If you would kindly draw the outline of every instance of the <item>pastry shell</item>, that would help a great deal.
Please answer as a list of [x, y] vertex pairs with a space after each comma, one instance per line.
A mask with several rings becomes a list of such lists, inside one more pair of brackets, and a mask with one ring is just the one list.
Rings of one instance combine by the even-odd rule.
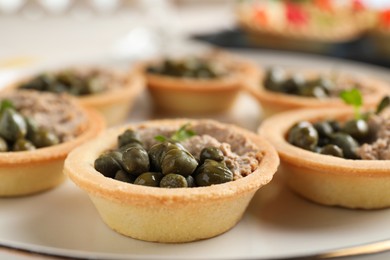
[[[129, 112], [134, 104], [135, 100], [142, 92], [145, 86], [143, 77], [138, 73], [132, 71], [120, 76], [125, 78], [122, 88], [111, 89], [97, 94], [75, 97], [81, 105], [91, 107], [100, 113], [104, 118], [107, 126], [111, 126], [123, 123], [127, 119]], [[17, 88], [21, 83], [26, 81], [30, 78], [28, 77], [11, 84], [5, 88], [7, 89], [12, 88]], [[82, 69], [95, 69], [92, 67], [81, 68]], [[116, 73], [116, 71], [112, 71], [112, 73]]]
[[[143, 64], [139, 66], [140, 71], [145, 74], [146, 84], [155, 107], [157, 111], [178, 115], [203, 115], [213, 113], [221, 113], [230, 109], [233, 105], [243, 87], [243, 82], [247, 81], [256, 80], [258, 76], [258, 71], [257, 66], [249, 61], [241, 59], [229, 57], [229, 58], [216, 56], [215, 59], [221, 59], [221, 63], [228, 63], [234, 67], [234, 70], [229, 71], [229, 75], [214, 79], [204, 79], [182, 78], [149, 73], [145, 69], [151, 64], [159, 62], [154, 61]], [[214, 60], [213, 56], [208, 59]]]
[[6, 152], [0, 153], [0, 197], [7, 197], [27, 195], [44, 191], [53, 188], [61, 183], [65, 178], [63, 171], [64, 160], [70, 151], [84, 142], [94, 137], [104, 129], [104, 121], [100, 114], [90, 109], [84, 109], [88, 121], [85, 128], [79, 136], [72, 140], [60, 144], [31, 151], [13, 152]]
[[310, 200], [324, 205], [335, 206], [340, 206], [348, 208], [373, 209], [390, 207], [390, 172], [388, 160], [351, 160], [315, 153], [293, 146], [286, 141], [286, 135], [289, 129], [296, 123], [300, 121], [305, 120], [312, 122], [329, 119], [337, 119], [343, 121], [354, 117], [354, 112], [348, 108], [342, 108], [340, 109], [305, 109], [287, 112], [276, 115], [264, 121], [258, 130], [259, 134], [271, 142], [277, 150], [281, 159], [281, 164], [279, 171], [284, 178], [288, 186], [298, 194]]
[[[65, 172], [75, 184], [88, 193], [104, 222], [112, 229], [124, 235], [141, 240], [170, 243], [188, 242], [213, 237], [225, 232], [233, 227], [241, 218], [255, 192], [270, 181], [277, 168], [279, 161], [276, 151], [267, 141], [252, 133], [234, 126], [225, 125], [209, 120], [191, 121], [193, 120], [170, 120], [150, 121], [136, 125], [129, 125], [109, 130], [98, 138], [74, 150], [68, 157], [65, 163]], [[129, 127], [142, 128], [165, 126], [179, 126], [189, 122], [193, 124], [209, 124], [211, 129], [221, 126], [225, 129], [234, 129], [235, 134], [242, 135], [252, 141], [259, 149], [258, 155], [262, 158], [259, 167], [250, 175], [232, 182], [206, 187], [168, 189], [155, 187], [148, 187], [126, 183], [105, 177], [94, 169], [94, 160], [104, 151], [116, 145], [117, 136]]]
[[[250, 83], [246, 85], [246, 90], [261, 104], [262, 110], [262, 117], [266, 118], [278, 113], [294, 109], [311, 108], [321, 108], [348, 107], [339, 97], [333, 97], [322, 99], [280, 93], [267, 90], [263, 85], [257, 82], [253, 84]], [[368, 90], [363, 94], [364, 104], [365, 106], [370, 107], [374, 106], [386, 95], [390, 94], [390, 88], [387, 83], [384, 82], [375, 78], [367, 77], [359, 77], [359, 83]], [[308, 71], [302, 71], [306, 77], [312, 77], [321, 73], [317, 71]], [[341, 75], [345, 78], [354, 80], [355, 78], [348, 75]], [[264, 70], [260, 76], [260, 82], [262, 82], [265, 74]]]

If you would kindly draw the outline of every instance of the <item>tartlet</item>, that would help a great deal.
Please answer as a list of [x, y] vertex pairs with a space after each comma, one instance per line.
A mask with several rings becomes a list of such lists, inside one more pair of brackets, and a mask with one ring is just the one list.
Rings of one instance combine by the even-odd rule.
[[[213, 237], [225, 232], [233, 227], [241, 218], [255, 192], [270, 181], [277, 168], [279, 161], [276, 151], [268, 142], [254, 134], [234, 126], [226, 125], [209, 120], [161, 120], [145, 122], [135, 125], [129, 125], [109, 130], [96, 140], [89, 142], [73, 151], [68, 157], [65, 163], [65, 172], [75, 184], [87, 192], [104, 222], [112, 229], [124, 235], [141, 240], [170, 243], [188, 242]], [[259, 165], [252, 173], [247, 176], [231, 182], [205, 187], [183, 188], [170, 188], [148, 187], [126, 183], [105, 177], [93, 168], [94, 160], [103, 152], [114, 147], [118, 135], [128, 128], [136, 130], [162, 128], [176, 129], [187, 122], [194, 126], [207, 126], [204, 133], [211, 133], [218, 129], [215, 138], [230, 143], [235, 137], [246, 142], [231, 147], [234, 150], [250, 141], [258, 150], [255, 156], [260, 159]]]
[[[262, 108], [262, 117], [266, 118], [278, 113], [294, 109], [310, 108], [341, 107], [346, 107], [346, 105], [338, 96], [322, 98], [307, 97], [272, 91], [265, 88], [264, 85], [264, 80], [266, 75], [266, 71], [261, 71], [259, 76], [260, 80], [255, 83], [251, 82], [247, 84], [245, 89], [259, 102]], [[350, 82], [351, 89], [354, 85], [354, 82], [360, 86], [362, 94], [364, 98], [364, 106], [370, 107], [375, 105], [380, 101], [383, 96], [390, 93], [390, 89], [387, 83], [376, 78], [365, 76], [359, 76], [341, 72], [338, 76], [338, 80]], [[324, 72], [312, 70], [303, 69], [299, 70], [288, 70], [288, 74], [293, 74], [302, 75], [305, 79], [316, 78], [326, 75], [331, 75], [327, 72]], [[337, 86], [337, 81], [335, 85]]]
[[262, 46], [266, 46], [272, 48], [278, 47], [278, 48], [318, 52], [322, 52], [328, 50], [331, 46], [331, 44], [348, 42], [358, 38], [374, 25], [374, 17], [373, 12], [366, 7], [359, 1], [351, 1], [340, 4], [339, 1], [303, 1], [299, 2], [295, 1], [269, 1], [245, 1], [238, 4], [236, 10], [236, 15], [238, 23], [248, 35], [251, 42]]
[[[64, 175], [62, 172], [64, 160], [70, 151], [84, 142], [94, 137], [104, 129], [104, 120], [98, 113], [93, 110], [84, 108], [69, 98], [64, 96], [57, 96], [50, 93], [45, 93], [39, 94], [33, 91], [32, 96], [39, 96], [39, 100], [48, 100], [51, 102], [56, 102], [66, 104], [67, 111], [64, 112], [68, 115], [76, 117], [79, 113], [84, 118], [81, 120], [73, 120], [78, 125], [74, 125], [74, 131], [75, 135], [71, 138], [64, 138], [63, 142], [55, 145], [30, 151], [6, 152], [0, 152], [0, 197], [6, 197], [28, 195], [50, 189], [60, 184], [64, 179]], [[2, 93], [2, 97], [19, 96], [19, 101], [26, 98], [26, 91], [11, 91], [13, 92]], [[58, 129], [63, 124], [59, 121], [52, 124], [56, 126], [48, 126]], [[27, 110], [32, 110], [32, 106], [28, 105]], [[70, 125], [73, 118], [68, 118]], [[43, 120], [42, 114], [37, 116]], [[34, 98], [29, 101], [34, 103]], [[51, 111], [56, 114], [59, 111]], [[69, 112], [70, 110], [75, 111], [75, 113]], [[20, 93], [24, 93], [22, 97]], [[64, 135], [63, 131], [60, 135]]]
[[354, 112], [348, 108], [342, 108], [336, 109], [332, 109], [304, 109], [287, 112], [276, 115], [264, 121], [258, 130], [259, 134], [271, 142], [277, 150], [281, 159], [281, 166], [279, 170], [289, 187], [298, 194], [310, 200], [324, 205], [335, 206], [340, 206], [348, 208], [373, 209], [390, 207], [390, 173], [387, 160], [357, 160], [345, 159], [332, 156], [319, 154], [296, 147], [289, 143], [286, 139], [287, 132], [295, 124], [301, 121], [317, 122], [322, 120], [335, 119], [343, 121], [354, 117]]
[[[257, 80], [258, 72], [257, 68], [252, 62], [219, 52], [204, 55], [200, 55], [195, 57], [218, 64], [225, 68], [226, 74], [216, 78], [204, 78], [178, 77], [153, 73], [148, 72], [148, 67], [164, 63], [163, 59], [147, 62], [139, 66], [140, 71], [144, 74], [146, 80], [146, 84], [156, 110], [172, 114], [184, 116], [187, 115], [218, 113], [224, 112], [230, 109], [234, 103], [245, 81]], [[183, 60], [186, 58], [173, 59], [174, 61]]]
[[[91, 67], [74, 67], [64, 68], [46, 72], [46, 74], [53, 75], [58, 75], [58, 73], [73, 73], [76, 75], [83, 75], [94, 74], [103, 77], [103, 81], [105, 82], [104, 89], [97, 93], [80, 95], [70, 94], [75, 95], [78, 100], [82, 105], [90, 107], [96, 110], [102, 114], [108, 126], [112, 126], [124, 122], [136, 99], [141, 93], [144, 88], [144, 81], [141, 75], [133, 71], [131, 72], [125, 72], [113, 69], [98, 67]], [[18, 88], [35, 78], [45, 74], [44, 73], [31, 76], [11, 84], [6, 88]]]

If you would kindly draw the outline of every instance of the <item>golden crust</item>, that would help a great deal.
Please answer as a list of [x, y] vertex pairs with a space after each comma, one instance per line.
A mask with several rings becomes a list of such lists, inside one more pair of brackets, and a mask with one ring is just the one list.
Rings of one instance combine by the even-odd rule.
[[[90, 196], [106, 224], [117, 231], [128, 236], [148, 241], [171, 242], [184, 242], [211, 237], [219, 234], [231, 228], [241, 217], [255, 191], [271, 180], [279, 162], [276, 152], [270, 144], [254, 134], [233, 126], [228, 126], [209, 120], [183, 120], [167, 120], [151, 121], [135, 125], [129, 125], [109, 130], [96, 140], [89, 142], [73, 151], [68, 157], [65, 163], [65, 173], [81, 188], [87, 192]], [[95, 159], [104, 151], [115, 146], [117, 136], [129, 127], [157, 127], [167, 125], [180, 126], [188, 122], [195, 124], [211, 124], [211, 126], [221, 126], [233, 129], [239, 135], [243, 135], [251, 140], [259, 149], [259, 155], [262, 159], [258, 168], [248, 176], [232, 182], [206, 187], [170, 189], [140, 186], [126, 183], [105, 177], [94, 169], [93, 164]], [[142, 231], [138, 226], [142, 224]]]
[[[138, 65], [138, 70], [145, 75], [147, 85], [156, 107], [165, 111], [170, 112], [178, 113], [183, 115], [188, 114], [200, 114], [222, 112], [228, 110], [233, 104], [239, 92], [242, 88], [245, 81], [256, 81], [258, 76], [257, 66], [249, 61], [231, 57], [227, 54], [220, 54], [215, 55], [215, 59], [231, 65], [232, 69], [227, 76], [216, 79], [203, 79], [177, 78], [168, 76], [153, 74], [145, 72], [147, 67], [152, 64], [159, 61], [152, 61]], [[209, 58], [214, 60], [214, 55]]]
[[[137, 73], [135, 70], [125, 75], [121, 75], [124, 77], [124, 85], [120, 88], [113, 88], [97, 94], [86, 96], [74, 97], [83, 105], [95, 109], [102, 114], [106, 122], [107, 126], [112, 126], [124, 122], [135, 100], [142, 92], [145, 86], [145, 81], [141, 74]], [[4, 90], [17, 88], [21, 82], [24, 82], [30, 78], [25, 78], [12, 83], [4, 88], [6, 89]], [[83, 70], [88, 69], [95, 69], [92, 67], [90, 68], [83, 68]]]
[[[323, 99], [297, 96], [274, 92], [265, 89], [263, 85], [258, 83], [254, 84], [247, 84], [245, 89], [260, 102], [264, 111], [263, 112], [264, 117], [268, 117], [280, 112], [288, 111], [288, 110], [305, 108], [346, 107], [348, 106], [338, 97]], [[386, 95], [390, 94], [390, 87], [384, 82], [374, 78], [366, 77], [359, 78], [359, 84], [368, 89], [367, 93], [363, 93], [364, 105], [367, 107], [373, 107]], [[319, 73], [306, 71], [306, 74], [317, 74]], [[264, 71], [262, 71], [260, 78], [264, 78]], [[348, 75], [344, 76], [348, 78]]]
[[288, 143], [285, 138], [288, 131], [295, 123], [304, 120], [315, 122], [316, 121], [336, 118], [342, 120], [353, 117], [353, 111], [348, 108], [341, 108], [339, 109], [305, 109], [282, 113], [265, 120], [258, 130], [259, 134], [263, 136], [273, 144], [277, 150], [281, 159], [281, 166], [280, 171], [286, 177], [287, 183], [294, 191], [309, 199], [325, 205], [335, 205], [352, 208], [363, 208], [368, 209], [390, 207], [390, 172], [388, 166], [388, 161], [382, 160], [351, 160], [314, 153], [294, 146]]
[[54, 187], [62, 182], [64, 178], [62, 173], [63, 163], [66, 157], [70, 151], [84, 142], [94, 137], [104, 129], [104, 122], [102, 117], [94, 111], [89, 109], [83, 109], [86, 113], [88, 122], [82, 133], [74, 139], [61, 144], [31, 151], [13, 152], [0, 153], [0, 196], [18, 196], [30, 194], [43, 191]]

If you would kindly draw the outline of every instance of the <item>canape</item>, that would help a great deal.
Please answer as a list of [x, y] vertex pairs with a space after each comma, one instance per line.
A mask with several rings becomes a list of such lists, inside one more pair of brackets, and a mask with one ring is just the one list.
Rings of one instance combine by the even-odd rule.
[[[109, 130], [96, 140], [89, 142], [75, 150], [68, 156], [65, 165], [65, 172], [75, 184], [88, 193], [104, 222], [112, 229], [124, 235], [141, 240], [170, 243], [188, 242], [213, 237], [225, 232], [233, 227], [241, 218], [255, 192], [271, 180], [279, 162], [276, 151], [269, 143], [255, 134], [231, 125], [227, 125], [210, 120], [160, 120], [128, 125]], [[176, 138], [171, 139], [173, 133], [183, 126], [187, 125], [189, 129], [197, 134], [179, 143]], [[212, 147], [220, 149], [218, 159], [205, 159], [201, 150]], [[161, 136], [169, 137], [166, 141], [158, 142], [154, 137], [160, 140]], [[134, 164], [143, 165], [138, 167], [129, 167]], [[172, 175], [177, 177], [169, 180]], [[141, 159], [146, 152], [146, 158]], [[216, 171], [210, 171], [210, 166]]]

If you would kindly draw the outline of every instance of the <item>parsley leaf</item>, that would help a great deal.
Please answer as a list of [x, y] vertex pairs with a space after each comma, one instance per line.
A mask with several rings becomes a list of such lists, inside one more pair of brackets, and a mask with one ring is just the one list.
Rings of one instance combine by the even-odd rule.
[[190, 126], [190, 124], [188, 123], [182, 126], [174, 133], [168, 138], [164, 136], [160, 135], [155, 136], [154, 139], [158, 141], [163, 142], [169, 140], [169, 139], [180, 142], [185, 140], [197, 134], [192, 130], [187, 128], [191, 127]]
[[355, 117], [356, 119], [360, 119], [362, 117], [361, 112], [361, 108], [363, 104], [363, 99], [361, 93], [358, 89], [354, 88], [353, 89], [347, 90], [342, 91], [340, 94], [341, 99], [347, 104], [348, 104], [353, 106], [355, 111]]

